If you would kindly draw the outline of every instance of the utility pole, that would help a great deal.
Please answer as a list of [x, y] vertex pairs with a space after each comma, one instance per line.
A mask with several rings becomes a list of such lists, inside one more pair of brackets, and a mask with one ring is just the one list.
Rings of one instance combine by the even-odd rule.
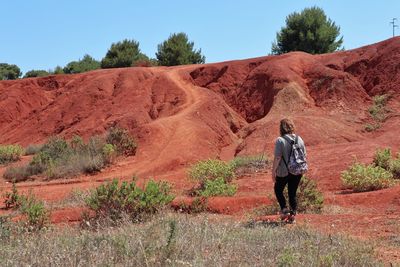
[[393, 38], [395, 35], [395, 28], [397, 28], [400, 26], [396, 24], [397, 18], [393, 18], [391, 22], [389, 23], [392, 24], [393, 32]]

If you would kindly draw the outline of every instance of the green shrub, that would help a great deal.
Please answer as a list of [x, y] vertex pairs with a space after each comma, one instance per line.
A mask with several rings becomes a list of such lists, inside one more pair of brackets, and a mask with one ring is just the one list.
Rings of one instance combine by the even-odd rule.
[[112, 144], [105, 144], [102, 149], [102, 154], [104, 158], [104, 160], [108, 163], [110, 163], [114, 161], [116, 156], [116, 147]]
[[30, 171], [31, 169], [30, 175], [34, 175], [39, 174], [45, 171], [50, 163], [50, 162], [54, 161], [50, 156], [48, 152], [44, 151], [41, 151], [35, 155], [34, 156], [28, 166], [29, 166]]
[[6, 209], [14, 208], [18, 208], [21, 204], [21, 200], [22, 198], [18, 191], [16, 186], [15, 183], [13, 183], [11, 192], [6, 192], [4, 196], [5, 197], [4, 202]]
[[241, 175], [249, 173], [253, 173], [264, 170], [269, 167], [270, 163], [270, 161], [268, 157], [267, 157], [263, 154], [259, 155], [249, 156], [240, 156], [236, 157], [232, 160], [230, 162], [236, 174], [237, 175]]
[[390, 148], [387, 148], [383, 149], [378, 149], [375, 154], [374, 157], [373, 164], [376, 166], [378, 166], [386, 170], [390, 170], [391, 160], [392, 157]]
[[226, 162], [220, 160], [208, 159], [209, 160], [200, 161], [194, 165], [192, 167], [189, 171], [189, 175], [191, 178], [200, 182], [201, 187], [204, 187], [205, 182], [209, 180], [214, 180], [218, 178], [223, 178], [226, 183], [228, 183], [232, 181], [235, 175], [234, 172], [234, 166], [230, 164], [224, 163]]
[[361, 163], [356, 163], [351, 166], [346, 171], [342, 172], [341, 178], [343, 183], [345, 187], [349, 188], [356, 192], [370, 191], [375, 190], [386, 188], [394, 185], [393, 174], [379, 166], [366, 165]]
[[376, 130], [380, 128], [381, 127], [380, 123], [375, 123], [373, 124], [366, 124], [365, 129], [367, 132], [371, 132]]
[[101, 154], [93, 155], [89, 155], [83, 155], [78, 158], [81, 160], [77, 163], [81, 166], [80, 171], [87, 174], [91, 174], [96, 173], [100, 171], [106, 166], [106, 162], [105, 162], [103, 157]]
[[119, 154], [128, 156], [135, 155], [136, 151], [137, 145], [133, 138], [131, 137], [126, 129], [118, 128], [119, 127], [114, 127], [109, 129], [106, 139], [106, 142], [115, 146], [118, 153]]
[[387, 116], [388, 110], [386, 107], [387, 102], [389, 99], [389, 95], [385, 94], [384, 95], [380, 95], [374, 96], [373, 100], [373, 104], [368, 110], [372, 118], [377, 121], [381, 122], [385, 120]]
[[218, 196], [232, 196], [236, 193], [237, 189], [236, 185], [229, 184], [225, 182], [225, 180], [221, 177], [213, 180], [206, 180], [204, 184], [204, 188], [200, 189], [197, 191], [197, 195], [205, 197]]
[[49, 213], [47, 209], [46, 209], [43, 201], [39, 200], [33, 195], [28, 195], [30, 196], [24, 197], [22, 198], [21, 203], [20, 210], [26, 217], [27, 221], [26, 223], [30, 230], [39, 230], [46, 226], [48, 222], [49, 218]]
[[51, 137], [40, 149], [33, 157], [31, 161], [27, 166], [15, 167], [9, 168], [6, 172], [4, 176], [7, 180], [17, 182], [27, 180], [30, 176], [37, 175], [43, 175], [50, 179], [54, 179], [64, 177], [70, 177], [78, 175], [82, 173], [91, 174], [98, 172], [109, 164], [114, 161], [120, 148], [121, 153], [127, 155], [131, 155], [136, 146], [125, 129], [116, 128], [110, 131], [107, 138], [116, 143], [106, 143], [105, 138], [100, 136], [92, 136], [88, 141], [86, 145], [80, 136], [74, 135], [69, 143], [61, 137]]
[[299, 187], [297, 193], [297, 203], [298, 205], [297, 210], [300, 212], [316, 213], [320, 213], [322, 210], [324, 202], [324, 199], [321, 191], [318, 190], [317, 186], [315, 181], [311, 179], [306, 176], [303, 176], [300, 182]]
[[25, 155], [32, 155], [36, 154], [41, 150], [42, 146], [43, 145], [41, 145], [32, 144], [27, 147], [26, 147], [25, 151]]
[[64, 138], [58, 137], [54, 136], [56, 137], [50, 137], [48, 141], [44, 144], [41, 150], [41, 152], [48, 154], [48, 158], [53, 159], [51, 160], [56, 161], [58, 159], [62, 158], [71, 153], [71, 150], [67, 142]]
[[24, 151], [22, 147], [19, 145], [0, 145], [0, 164], [2, 164], [16, 161], [20, 160], [21, 157]]
[[26, 216], [26, 225], [29, 230], [39, 230], [43, 228], [47, 224], [49, 217], [49, 213], [45, 206], [43, 201], [39, 200], [32, 194], [27, 196], [21, 194], [20, 195], [14, 182], [11, 192], [6, 192], [4, 202], [7, 209], [11, 208], [19, 210], [22, 214]]
[[75, 134], [72, 138], [71, 137], [70, 144], [71, 148], [75, 151], [79, 151], [83, 149], [84, 147], [84, 142], [81, 136]]
[[3, 178], [8, 181], [11, 182], [20, 182], [25, 181], [29, 179], [31, 175], [31, 170], [29, 166], [11, 166], [6, 169], [3, 175]]
[[400, 179], [400, 156], [399, 154], [398, 158], [391, 161], [390, 171], [392, 172], [394, 178], [396, 179]]
[[101, 185], [91, 192], [90, 196], [86, 200], [87, 206], [96, 213], [96, 218], [102, 218], [107, 217], [113, 220], [120, 220], [124, 214], [128, 214], [134, 220], [142, 219], [144, 215], [157, 213], [162, 208], [171, 202], [174, 198], [170, 193], [170, 185], [165, 182], [157, 182], [150, 180], [144, 187], [144, 189], [139, 188], [134, 181], [130, 182], [123, 182], [119, 185], [118, 179], [115, 179], [110, 182]]

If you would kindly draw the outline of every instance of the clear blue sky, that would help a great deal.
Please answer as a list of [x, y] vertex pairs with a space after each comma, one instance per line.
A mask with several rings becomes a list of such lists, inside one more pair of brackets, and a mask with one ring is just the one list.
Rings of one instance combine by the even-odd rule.
[[[391, 18], [398, 17], [400, 22], [400, 1], [345, 0], [315, 1], [298, 0], [286, 1], [252, 0], [241, 1], [237, 0], [198, 0], [194, 1], [162, 0], [133, 1], [123, 0], [71, 0], [67, 1], [47, 0], [6, 0], [0, 4], [1, 11], [0, 22], [1, 27], [0, 40], [0, 61], [18, 65], [23, 72], [33, 69], [51, 69], [58, 65], [64, 66], [69, 62], [83, 57], [87, 53], [99, 60], [103, 57], [112, 43], [127, 38], [139, 41], [141, 50], [150, 57], [155, 57], [157, 45], [169, 37], [173, 32], [186, 32], [197, 48], [201, 48], [207, 63], [262, 56], [268, 54], [277, 32], [285, 23], [286, 15], [315, 5], [324, 9], [326, 14], [341, 27], [345, 48], [350, 49], [384, 40], [392, 36], [392, 29], [389, 23]], [[400, 35], [400, 29], [396, 30]]]

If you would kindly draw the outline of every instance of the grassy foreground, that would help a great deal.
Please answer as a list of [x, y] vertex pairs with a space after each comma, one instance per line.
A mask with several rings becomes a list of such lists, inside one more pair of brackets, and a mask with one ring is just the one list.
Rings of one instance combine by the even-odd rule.
[[6, 225], [0, 225], [0, 266], [300, 266], [377, 266], [381, 264], [374, 259], [373, 246], [340, 236], [328, 236], [309, 229], [303, 226], [283, 227], [277, 227], [257, 225], [251, 227], [228, 219], [203, 214], [198, 216], [174, 214], [161, 214], [146, 223], [138, 224], [124, 223], [117, 227], [103, 227], [96, 230], [84, 230], [76, 228], [51, 229], [34, 233], [17, 233], [9, 232]]

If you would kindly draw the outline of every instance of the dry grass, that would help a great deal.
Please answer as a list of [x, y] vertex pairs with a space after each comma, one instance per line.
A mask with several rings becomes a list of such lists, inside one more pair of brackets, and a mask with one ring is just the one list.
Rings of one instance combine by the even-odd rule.
[[380, 266], [379, 262], [373, 258], [373, 249], [371, 245], [339, 236], [329, 236], [321, 234], [301, 226], [296, 226], [288, 228], [257, 225], [251, 228], [237, 222], [210, 215], [195, 216], [171, 214], [163, 214], [144, 224], [137, 224], [125, 223], [117, 227], [111, 227], [94, 230], [83, 230], [75, 228], [54, 229], [30, 234], [7, 233], [5, 223], [0, 224], [0, 240], [2, 248], [0, 252], [0, 266], [6, 266]]

